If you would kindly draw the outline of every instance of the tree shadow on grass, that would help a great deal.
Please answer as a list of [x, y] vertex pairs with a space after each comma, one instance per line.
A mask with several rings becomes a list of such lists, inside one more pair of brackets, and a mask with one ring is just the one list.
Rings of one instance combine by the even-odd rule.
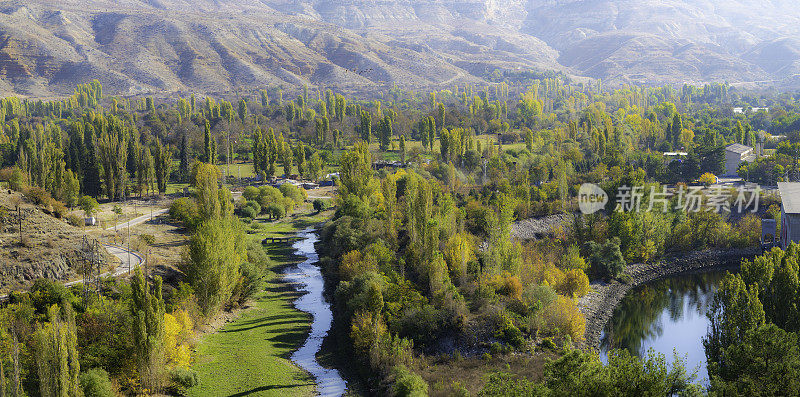
[[[242, 332], [252, 330], [258, 328], [269, 326], [286, 325], [290, 325], [303, 326], [306, 320], [301, 318], [297, 318], [296, 320], [291, 320], [276, 322], [270, 322], [266, 319], [262, 319], [262, 321], [254, 322], [247, 324], [238, 324], [230, 329], [226, 329], [219, 331], [222, 333], [227, 333]], [[275, 332], [282, 332], [280, 331], [272, 331]]]
[[282, 358], [289, 359], [294, 349], [299, 348], [303, 342], [308, 338], [309, 328], [298, 331], [294, 330], [290, 332], [285, 332], [267, 339], [272, 342], [274, 347], [281, 349], [285, 349], [290, 350], [281, 355]]
[[271, 390], [280, 389], [285, 389], [297, 387], [309, 386], [315, 384], [312, 382], [303, 384], [281, 385], [272, 385], [262, 386], [246, 391], [229, 395], [228, 397], [241, 397], [248, 396], [255, 393], [263, 392]]

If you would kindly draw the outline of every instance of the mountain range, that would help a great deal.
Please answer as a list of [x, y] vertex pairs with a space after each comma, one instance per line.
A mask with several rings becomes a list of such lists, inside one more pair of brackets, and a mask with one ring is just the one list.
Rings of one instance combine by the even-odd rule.
[[293, 86], [305, 84], [348, 90], [368, 90], [396, 85], [404, 88], [447, 87], [456, 83], [483, 82], [494, 74], [557, 71], [578, 79], [603, 79], [604, 85], [637, 84], [650, 85], [719, 82], [750, 86], [800, 87], [800, 14], [794, 0], [153, 0], [0, 0], [0, 94], [47, 97], [70, 93], [76, 84], [98, 79], [107, 92], [120, 95], [152, 93], [218, 93], [280, 85]]

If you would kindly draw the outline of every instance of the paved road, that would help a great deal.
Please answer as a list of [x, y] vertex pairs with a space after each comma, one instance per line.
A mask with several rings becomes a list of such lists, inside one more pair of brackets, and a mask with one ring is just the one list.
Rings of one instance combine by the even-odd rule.
[[[150, 219], [151, 215], [150, 212], [146, 214], [141, 216], [119, 224], [115, 226], [108, 227], [106, 230], [114, 230], [115, 228], [122, 229], [140, 224]], [[168, 212], [170, 209], [159, 209], [152, 212], [152, 217], [158, 216]]]

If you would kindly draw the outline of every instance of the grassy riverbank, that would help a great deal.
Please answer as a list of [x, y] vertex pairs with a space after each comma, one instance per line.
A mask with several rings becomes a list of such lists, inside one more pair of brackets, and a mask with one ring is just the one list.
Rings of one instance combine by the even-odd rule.
[[[199, 384], [189, 390], [189, 396], [313, 396], [316, 389], [312, 377], [289, 361], [291, 354], [303, 344], [310, 329], [311, 316], [295, 309], [292, 303], [298, 294], [280, 276], [281, 269], [300, 261], [291, 248], [291, 243], [274, 243], [265, 247], [274, 264], [265, 290], [257, 295], [250, 307], [240, 312], [237, 318], [214, 333], [204, 336], [197, 346], [197, 357], [193, 368], [198, 374]], [[296, 215], [274, 222], [261, 222], [250, 231], [252, 238], [274, 237], [291, 234], [325, 220], [331, 215], [327, 212], [315, 213], [307, 204], [297, 210]]]

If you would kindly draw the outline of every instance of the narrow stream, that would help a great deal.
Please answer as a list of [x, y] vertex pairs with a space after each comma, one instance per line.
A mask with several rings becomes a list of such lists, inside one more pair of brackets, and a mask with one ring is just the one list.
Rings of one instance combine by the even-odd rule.
[[318, 392], [321, 396], [342, 396], [346, 389], [346, 383], [337, 370], [324, 368], [316, 361], [316, 355], [319, 351], [323, 341], [331, 327], [333, 318], [329, 303], [326, 302], [323, 296], [324, 281], [319, 267], [315, 264], [318, 260], [318, 255], [313, 244], [318, 240], [316, 234], [310, 229], [305, 229], [298, 234], [302, 239], [293, 244], [296, 254], [303, 256], [307, 259], [298, 265], [287, 268], [284, 276], [287, 281], [295, 284], [300, 292], [305, 293], [293, 303], [298, 310], [310, 313], [313, 317], [310, 334], [302, 347], [292, 354], [291, 358], [293, 362], [309, 372], [315, 378]]

